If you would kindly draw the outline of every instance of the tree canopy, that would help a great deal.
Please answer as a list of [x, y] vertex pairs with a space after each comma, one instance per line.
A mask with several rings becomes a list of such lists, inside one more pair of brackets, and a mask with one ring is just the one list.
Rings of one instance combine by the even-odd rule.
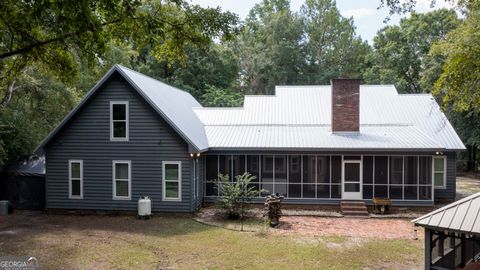
[[132, 66], [141, 62], [139, 57], [150, 57], [169, 66], [179, 63], [185, 65], [188, 47], [208, 48], [214, 39], [227, 40], [233, 37], [238, 30], [238, 19], [235, 14], [222, 11], [218, 8], [203, 8], [197, 5], [191, 5], [181, 0], [154, 1], [122, 0], [110, 1], [98, 0], [76, 1], [19, 1], [5, 0], [0, 5], [0, 86], [4, 93], [0, 105], [0, 162], [12, 160], [31, 153], [34, 147], [66, 114], [105, 71], [117, 62]]
[[[370, 66], [365, 69], [364, 74], [365, 82], [375, 84], [394, 84], [400, 93], [419, 93], [430, 92], [434, 82], [439, 76], [438, 68], [441, 68], [443, 63], [442, 59], [436, 58], [434, 62], [432, 58], [427, 57], [431, 47], [436, 42], [445, 39], [447, 33], [456, 28], [460, 23], [454, 10], [440, 9], [424, 14], [412, 13], [410, 17], [401, 20], [399, 25], [387, 26], [380, 30], [374, 38], [373, 50], [367, 57], [370, 62]], [[436, 72], [430, 72], [433, 68]]]
[[455, 10], [441, 9], [422, 14], [413, 12], [417, 0], [381, 0], [381, 5], [389, 7], [391, 13], [410, 14], [397, 25], [386, 26], [378, 31], [371, 46], [358, 36], [353, 19], [342, 16], [334, 0], [305, 0], [299, 12], [292, 11], [289, 0], [264, 0], [253, 7], [242, 23], [235, 14], [216, 8], [203, 8], [183, 0], [151, 0], [21, 1], [5, 0], [0, 5], [0, 164], [31, 154], [33, 149], [112, 65], [121, 64], [188, 91], [205, 106], [241, 106], [244, 94], [273, 94], [276, 85], [297, 84], [329, 84], [331, 79], [339, 77], [354, 77], [371, 84], [394, 84], [401, 93], [433, 93], [465, 142], [476, 149], [480, 143], [480, 120], [480, 90], [477, 77], [480, 72], [480, 28], [480, 0], [452, 1]]

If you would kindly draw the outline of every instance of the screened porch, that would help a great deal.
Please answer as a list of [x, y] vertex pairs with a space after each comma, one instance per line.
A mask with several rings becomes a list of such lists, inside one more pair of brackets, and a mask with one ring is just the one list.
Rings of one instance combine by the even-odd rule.
[[264, 196], [271, 193], [278, 193], [284, 195], [287, 199], [320, 200], [337, 200], [342, 199], [369, 200], [375, 197], [380, 198], [389, 198], [394, 201], [434, 201], [434, 187], [441, 188], [445, 186], [446, 178], [446, 157], [439, 155], [311, 155], [289, 154], [241, 155], [234, 154], [207, 154], [204, 158], [204, 193], [206, 197], [213, 197], [220, 196], [218, 174], [229, 175], [230, 181], [235, 181], [235, 176], [248, 172], [257, 177], [250, 185], [258, 190], [266, 190], [259, 196]]

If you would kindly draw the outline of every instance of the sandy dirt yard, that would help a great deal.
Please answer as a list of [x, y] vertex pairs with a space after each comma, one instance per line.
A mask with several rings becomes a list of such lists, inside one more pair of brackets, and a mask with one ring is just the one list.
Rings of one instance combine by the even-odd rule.
[[[325, 218], [311, 217], [289, 216], [282, 217], [282, 222], [278, 229], [274, 230], [278, 233], [292, 233], [306, 235], [335, 236], [356, 237], [382, 239], [412, 239], [415, 226], [409, 220], [401, 219], [376, 219], [354, 218]], [[423, 238], [423, 229], [416, 228], [419, 237]]]
[[[417, 234], [418, 240], [413, 239], [414, 226], [410, 221], [414, 216], [407, 218], [341, 218], [338, 212], [330, 212], [317, 209], [313, 214], [318, 216], [298, 215], [283, 216], [279, 228], [265, 230], [265, 226], [258, 217], [245, 220], [245, 228], [254, 230], [247, 232], [236, 231], [239, 227], [238, 222], [222, 222], [212, 216], [208, 217], [208, 208], [205, 215], [215, 224], [209, 225], [201, 224], [188, 215], [181, 216], [169, 214], [157, 215], [149, 220], [139, 220], [132, 216], [106, 216], [58, 215], [17, 211], [14, 215], [0, 217], [0, 256], [9, 255], [25, 255], [37, 257], [43, 269], [277, 269], [281, 268], [310, 269], [358, 269], [362, 270], [379, 269], [423, 269], [423, 229], [418, 229]], [[463, 197], [476, 192], [480, 192], [480, 181], [474, 177], [460, 176], [457, 182], [458, 197]]]
[[474, 176], [470, 174], [467, 174], [463, 175], [457, 176], [457, 200], [468, 196], [474, 193], [480, 192], [480, 178], [476, 176]]

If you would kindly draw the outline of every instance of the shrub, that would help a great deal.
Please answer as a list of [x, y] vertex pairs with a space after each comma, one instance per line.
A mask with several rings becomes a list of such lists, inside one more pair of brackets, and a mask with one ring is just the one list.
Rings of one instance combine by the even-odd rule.
[[245, 210], [246, 203], [250, 202], [259, 195], [261, 191], [255, 190], [255, 188], [249, 185], [251, 181], [256, 179], [256, 177], [247, 172], [236, 176], [236, 181], [230, 181], [228, 175], [219, 175], [219, 180], [218, 187], [220, 191], [221, 197], [217, 201], [217, 206], [225, 210], [228, 218], [233, 219], [243, 218], [246, 208]]

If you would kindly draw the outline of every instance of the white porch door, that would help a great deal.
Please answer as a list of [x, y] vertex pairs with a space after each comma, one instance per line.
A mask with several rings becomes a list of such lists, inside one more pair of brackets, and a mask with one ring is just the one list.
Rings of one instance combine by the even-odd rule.
[[358, 200], [362, 199], [362, 186], [361, 165], [361, 161], [359, 160], [343, 161], [342, 172], [342, 199], [349, 200]]

